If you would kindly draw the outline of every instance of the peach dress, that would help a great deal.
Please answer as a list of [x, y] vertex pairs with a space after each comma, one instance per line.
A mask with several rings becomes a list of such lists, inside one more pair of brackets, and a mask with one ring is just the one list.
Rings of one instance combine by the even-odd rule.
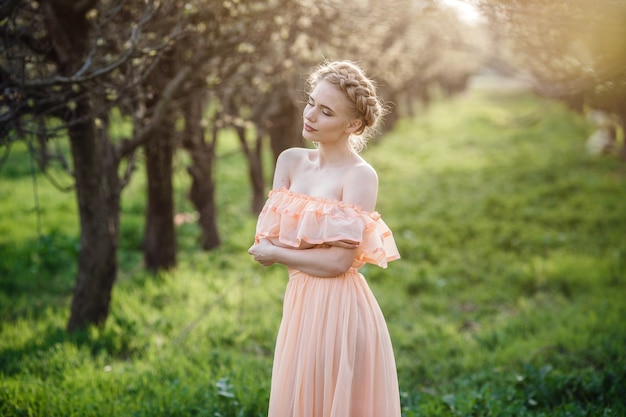
[[334, 278], [315, 277], [294, 269], [289, 268], [289, 280], [285, 294], [282, 320], [277, 338], [272, 375], [269, 409], [269, 417], [397, 417], [401, 416], [399, 392], [395, 361], [391, 342], [383, 315], [375, 298], [359, 269], [367, 262], [386, 268], [387, 262], [400, 258], [390, 230], [377, 212], [367, 212], [337, 200], [326, 199], [293, 192], [283, 188], [271, 191], [258, 220], [255, 240], [277, 237], [282, 244], [298, 247], [302, 241], [314, 244], [346, 239], [360, 242], [358, 253], [351, 268], [346, 273]]

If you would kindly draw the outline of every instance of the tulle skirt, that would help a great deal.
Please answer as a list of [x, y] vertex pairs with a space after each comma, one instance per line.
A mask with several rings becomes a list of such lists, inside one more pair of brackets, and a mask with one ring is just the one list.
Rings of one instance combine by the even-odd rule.
[[383, 315], [375, 298], [364, 278], [355, 267], [337, 278], [321, 278], [308, 275], [296, 270], [290, 269], [283, 310], [283, 316], [277, 339], [273, 368], [269, 412], [269, 417], [400, 417], [400, 403], [396, 368], [392, 345]]

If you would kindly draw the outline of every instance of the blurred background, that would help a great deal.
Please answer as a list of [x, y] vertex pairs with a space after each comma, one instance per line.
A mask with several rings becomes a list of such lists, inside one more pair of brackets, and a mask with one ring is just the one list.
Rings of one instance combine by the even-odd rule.
[[625, 415], [625, 249], [626, 1], [620, 0], [203, 0], [192, 1], [0, 0], [0, 415], [265, 416], [274, 340], [286, 272], [278, 267], [262, 269], [247, 257], [256, 217], [266, 198], [276, 157], [285, 148], [306, 145], [300, 136], [306, 77], [323, 60], [347, 59], [356, 62], [375, 80], [390, 112], [364, 155], [381, 174], [380, 210], [395, 234], [403, 258], [385, 270], [364, 270], [386, 314], [396, 349], [404, 415], [542, 416]]

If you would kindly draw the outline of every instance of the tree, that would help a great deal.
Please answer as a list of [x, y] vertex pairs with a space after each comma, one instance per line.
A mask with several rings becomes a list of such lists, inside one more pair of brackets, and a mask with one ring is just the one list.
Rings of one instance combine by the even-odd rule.
[[[133, 165], [119, 177], [121, 162], [132, 156], [137, 147], [149, 139], [165, 113], [174, 93], [189, 74], [192, 68], [183, 69], [168, 82], [158, 103], [150, 114], [146, 114], [131, 138], [113, 144], [108, 135], [108, 118], [112, 108], [134, 102], [135, 88], [158, 61], [162, 53], [181, 33], [171, 33], [165, 39], [151, 40], [142, 37], [142, 28], [160, 11], [153, 2], [141, 3], [141, 7], [127, 2], [110, 2], [49, 0], [45, 1], [10, 2], [2, 11], [2, 59], [0, 66], [2, 90], [12, 92], [2, 95], [3, 145], [29, 134], [28, 126], [44, 126], [46, 140], [40, 141], [42, 154], [48, 155], [47, 143], [65, 132], [69, 139], [72, 158], [72, 166], [80, 219], [80, 249], [75, 287], [68, 330], [73, 332], [90, 324], [103, 324], [108, 314], [112, 287], [117, 274], [117, 251], [119, 236], [120, 195]], [[124, 19], [137, 12], [139, 18], [131, 24]], [[60, 127], [54, 128], [54, 119], [61, 121]]]
[[[202, 231], [201, 244], [204, 249], [211, 249], [220, 244], [216, 218], [217, 214], [214, 192], [216, 187], [213, 176], [215, 149], [219, 129], [234, 128], [241, 142], [243, 151], [249, 161], [251, 185], [253, 190], [252, 211], [259, 210], [265, 197], [261, 156], [261, 143], [265, 129], [259, 129], [254, 133], [256, 144], [250, 145], [247, 137], [256, 114], [253, 109], [262, 109], [263, 94], [258, 91], [258, 79], [263, 76], [263, 63], [270, 59], [262, 54], [271, 42], [275, 17], [291, 2], [282, 0], [274, 2], [257, 1], [247, 2], [226, 2], [208, 7], [208, 1], [198, 1], [189, 11], [191, 23], [196, 29], [191, 40], [191, 46], [185, 60], [196, 60], [194, 50], [201, 49], [209, 52], [205, 63], [186, 86], [183, 95], [187, 98], [180, 102], [186, 124], [181, 143], [190, 154], [192, 163], [188, 170], [192, 178], [192, 185], [189, 196], [199, 214], [199, 222]], [[271, 55], [272, 59], [280, 61], [279, 57]]]
[[[511, 0], [497, 1], [481, 1], [481, 8], [490, 21], [498, 49], [498, 61], [513, 74], [529, 81], [540, 94], [563, 101], [576, 110], [599, 109], [611, 114], [623, 133], [626, 127], [626, 24], [626, 0], [603, 0], [592, 2], [582, 0], [560, 1], [534, 0], [530, 1]], [[622, 157], [626, 160], [626, 141], [622, 146]]]

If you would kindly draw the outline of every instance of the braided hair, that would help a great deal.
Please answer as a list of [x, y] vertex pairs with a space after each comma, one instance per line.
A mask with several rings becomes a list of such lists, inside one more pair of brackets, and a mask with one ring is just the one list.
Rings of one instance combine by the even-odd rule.
[[368, 78], [360, 67], [349, 61], [335, 61], [321, 64], [311, 75], [308, 81], [310, 92], [320, 81], [326, 81], [337, 86], [346, 96], [351, 104], [352, 114], [351, 116], [362, 121], [360, 128], [350, 137], [351, 146], [358, 153], [365, 148], [368, 138], [374, 133], [384, 113], [384, 108], [381, 100], [377, 95], [376, 88], [373, 81]]

